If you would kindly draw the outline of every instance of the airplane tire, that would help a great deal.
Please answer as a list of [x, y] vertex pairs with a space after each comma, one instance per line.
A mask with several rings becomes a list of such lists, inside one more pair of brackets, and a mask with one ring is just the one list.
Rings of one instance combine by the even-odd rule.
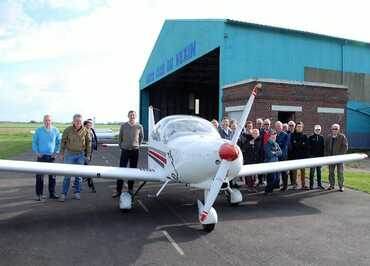
[[215, 225], [217, 224], [204, 224], [202, 225], [204, 230], [204, 231], [208, 233], [212, 232], [215, 228]]

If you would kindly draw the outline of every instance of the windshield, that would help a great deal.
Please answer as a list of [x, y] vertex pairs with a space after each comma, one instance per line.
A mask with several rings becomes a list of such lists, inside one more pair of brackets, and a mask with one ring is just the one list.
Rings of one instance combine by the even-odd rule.
[[211, 123], [203, 119], [191, 117], [184, 117], [186, 118], [181, 118], [170, 121], [164, 126], [163, 131], [163, 137], [166, 142], [176, 137], [184, 135], [200, 135], [204, 134], [216, 137], [219, 137], [217, 130], [213, 127]]

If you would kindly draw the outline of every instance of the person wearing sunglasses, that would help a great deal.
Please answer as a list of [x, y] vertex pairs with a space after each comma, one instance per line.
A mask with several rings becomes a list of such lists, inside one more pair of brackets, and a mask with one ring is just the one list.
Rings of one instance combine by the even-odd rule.
[[[324, 155], [324, 138], [321, 134], [321, 126], [319, 125], [315, 125], [314, 128], [314, 134], [311, 135], [308, 140], [309, 146], [309, 154], [311, 158], [318, 157], [323, 157]], [[321, 166], [317, 166], [317, 167], [310, 168], [310, 190], [313, 190], [315, 170], [316, 171], [317, 181], [317, 188], [320, 189], [325, 189], [322, 185], [321, 178]]]
[[[331, 134], [326, 137], [325, 142], [325, 155], [328, 156], [340, 155], [345, 154], [348, 150], [348, 142], [346, 136], [340, 132], [340, 124], [333, 124], [331, 127]], [[342, 163], [337, 164], [329, 165], [329, 182], [330, 186], [326, 190], [333, 190], [335, 187], [335, 168], [337, 168], [337, 175], [339, 190], [341, 192], [343, 192], [344, 178], [344, 164]]]

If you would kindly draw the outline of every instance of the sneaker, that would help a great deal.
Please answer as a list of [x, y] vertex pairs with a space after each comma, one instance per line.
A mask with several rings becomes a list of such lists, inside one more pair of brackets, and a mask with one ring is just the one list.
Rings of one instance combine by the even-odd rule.
[[344, 192], [344, 188], [342, 187], [340, 187], [339, 190], [340, 192]]
[[51, 194], [50, 194], [49, 198], [52, 199], [58, 199], [59, 197], [57, 194], [53, 193]]
[[35, 197], [35, 201], [41, 201], [42, 197], [41, 195], [36, 195]]
[[334, 189], [334, 187], [330, 186], [325, 190], [328, 190], [329, 191]]
[[325, 188], [321, 185], [320, 185], [316, 188], [318, 189], [325, 190]]
[[58, 201], [60, 202], [64, 202], [66, 198], [66, 195], [65, 194], [61, 194]]
[[117, 191], [112, 194], [112, 198], [115, 198], [120, 196], [121, 194], [122, 193]]
[[41, 197], [42, 199], [46, 199], [46, 195], [42, 195]]
[[96, 193], [96, 192], [95, 188], [92, 188], [91, 191], [91, 193]]
[[80, 200], [80, 193], [76, 193], [75, 192], [74, 197], [76, 200]]

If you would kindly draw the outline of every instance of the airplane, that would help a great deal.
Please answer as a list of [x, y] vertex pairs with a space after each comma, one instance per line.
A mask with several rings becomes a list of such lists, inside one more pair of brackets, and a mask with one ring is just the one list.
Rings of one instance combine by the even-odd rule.
[[162, 183], [162, 185], [156, 195], [159, 196], [169, 182], [179, 183], [204, 190], [204, 201], [197, 200], [199, 221], [206, 233], [213, 231], [218, 221], [218, 215], [213, 205], [220, 191], [225, 191], [228, 196], [228, 200], [231, 205], [237, 205], [243, 201], [242, 193], [237, 188], [230, 188], [229, 181], [237, 177], [271, 173], [304, 168], [348, 162], [367, 158], [366, 154], [357, 153], [342, 155], [277, 162], [243, 165], [243, 155], [237, 143], [258, 91], [262, 86], [259, 82], [254, 88], [245, 106], [236, 130], [231, 141], [222, 139], [218, 132], [210, 122], [200, 117], [185, 115], [174, 115], [168, 116], [155, 123], [153, 111], [153, 107], [149, 107], [148, 128], [148, 169], [140, 169], [100, 166], [33, 162], [4, 160], [0, 160], [0, 171], [5, 171], [91, 177], [140, 181], [144, 181], [133, 195], [124, 191], [119, 198], [119, 208], [126, 211], [132, 208], [134, 197], [143, 186], [149, 181]]
[[[114, 131], [111, 129], [95, 129], [95, 133], [96, 137], [99, 142], [102, 141], [112, 140], [117, 137], [118, 137], [119, 133], [118, 131]], [[35, 130], [31, 130], [30, 132], [31, 134], [35, 134]], [[60, 137], [62, 137], [62, 133], [60, 133]]]
[[118, 131], [114, 131], [111, 129], [95, 129], [95, 132], [97, 139], [99, 142], [105, 140], [112, 140], [116, 137], [118, 137], [119, 133]]

